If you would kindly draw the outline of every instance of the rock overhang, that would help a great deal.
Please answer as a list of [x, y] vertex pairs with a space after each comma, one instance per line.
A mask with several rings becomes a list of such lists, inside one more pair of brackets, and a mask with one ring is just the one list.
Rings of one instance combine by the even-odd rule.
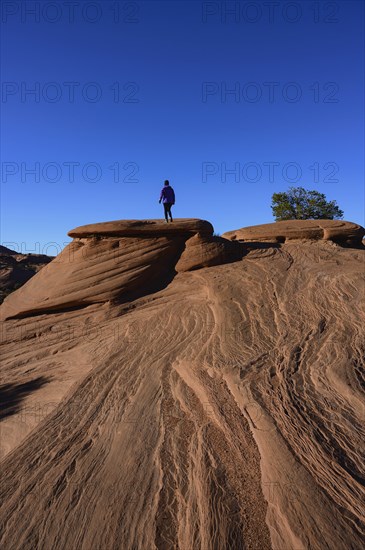
[[68, 236], [75, 238], [102, 237], [138, 237], [175, 236], [192, 236], [198, 233], [203, 236], [212, 236], [214, 230], [212, 225], [209, 221], [193, 218], [178, 218], [171, 223], [167, 223], [163, 220], [159, 219], [137, 220], [119, 220], [90, 224], [78, 227], [69, 231]]
[[172, 223], [165, 223], [161, 220], [121, 220], [84, 225], [67, 232], [73, 239], [57, 257], [22, 287], [7, 298], [2, 305], [0, 315], [3, 319], [28, 316], [87, 306], [91, 304], [130, 300], [132, 296], [136, 297], [160, 290], [170, 282], [177, 272], [193, 270], [239, 259], [239, 254], [233, 254], [241, 245], [213, 236], [213, 227], [207, 220], [189, 219], [177, 219]]

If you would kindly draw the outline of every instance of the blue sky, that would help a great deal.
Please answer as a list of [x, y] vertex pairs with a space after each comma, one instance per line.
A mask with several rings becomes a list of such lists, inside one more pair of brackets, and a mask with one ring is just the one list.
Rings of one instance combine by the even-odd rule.
[[[96, 2], [78, 1], [72, 13], [64, 2], [8, 2], [2, 13], [2, 148], [2, 210], [1, 243], [16, 243], [19, 249], [54, 254], [68, 242], [67, 231], [78, 225], [117, 219], [162, 218], [158, 197], [165, 178], [169, 178], [176, 192], [175, 216], [209, 219], [219, 233], [235, 228], [274, 221], [270, 206], [272, 193], [299, 185], [325, 193], [328, 199], [335, 199], [345, 213], [345, 219], [364, 224], [364, 102], [364, 6], [362, 1], [331, 2], [204, 2], [196, 1]], [[31, 13], [37, 3], [39, 12]]]

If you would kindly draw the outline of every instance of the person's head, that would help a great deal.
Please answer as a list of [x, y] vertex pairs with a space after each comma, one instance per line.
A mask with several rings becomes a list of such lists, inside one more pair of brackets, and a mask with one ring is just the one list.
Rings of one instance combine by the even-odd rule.
[[165, 186], [168, 186], [169, 184], [169, 180], [165, 180], [164, 183]]

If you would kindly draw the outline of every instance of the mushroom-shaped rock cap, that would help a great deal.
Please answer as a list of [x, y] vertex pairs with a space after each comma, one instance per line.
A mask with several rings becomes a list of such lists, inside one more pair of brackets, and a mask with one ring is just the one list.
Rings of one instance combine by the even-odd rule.
[[120, 220], [91, 224], [78, 227], [69, 231], [68, 236], [76, 238], [83, 238], [99, 236], [130, 237], [141, 237], [179, 235], [189, 236], [198, 233], [205, 236], [209, 236], [213, 234], [213, 227], [210, 222], [204, 220], [191, 218], [180, 218], [175, 220], [171, 223], [167, 223], [160, 219], [138, 220]]
[[184, 249], [186, 242], [194, 236], [207, 239], [213, 234], [213, 227], [209, 222], [198, 219], [179, 219], [171, 223], [163, 223], [159, 220], [124, 220], [87, 225], [72, 230], [68, 234], [75, 239], [52, 261], [23, 286], [6, 298], [0, 309], [0, 318], [18, 317], [82, 307], [92, 304], [109, 302], [115, 300], [127, 300], [126, 296], [139, 295], [159, 289], [175, 276], [175, 267]]
[[365, 233], [365, 229], [361, 226], [355, 223], [339, 220], [295, 220], [281, 221], [272, 223], [246, 227], [225, 233], [221, 236], [229, 240], [282, 242], [293, 239], [316, 239], [331, 240], [339, 243], [356, 244], [361, 244], [362, 238]]

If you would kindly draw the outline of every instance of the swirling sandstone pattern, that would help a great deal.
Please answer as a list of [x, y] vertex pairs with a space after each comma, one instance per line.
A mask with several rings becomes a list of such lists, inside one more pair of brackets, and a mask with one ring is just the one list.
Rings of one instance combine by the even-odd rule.
[[[364, 430], [364, 250], [340, 247], [324, 240], [293, 241], [280, 245], [247, 245], [241, 261], [197, 269], [196, 247], [202, 238], [177, 233], [172, 237], [154, 235], [156, 250], [140, 237], [109, 236], [94, 243], [95, 236], [77, 238], [90, 241], [90, 274], [101, 272], [91, 248], [99, 247], [103, 259], [114, 239], [141, 239], [140, 254], [149, 266], [155, 258], [164, 265], [175, 266], [174, 252], [189, 253], [188, 239], [193, 239], [194, 270], [175, 272], [165, 287], [127, 301], [105, 298], [117, 296], [117, 284], [96, 289], [99, 300], [65, 311], [33, 309], [32, 315], [9, 319], [2, 324], [2, 395], [4, 399], [1, 439], [2, 547], [6, 549], [190, 550], [263, 549], [348, 550], [361, 548], [363, 533], [364, 476], [361, 470]], [[55, 260], [6, 300], [0, 309], [26, 289], [33, 295], [42, 276]], [[60, 264], [59, 279], [54, 274], [51, 285], [61, 289], [67, 270]], [[107, 261], [103, 261], [106, 286], [113, 274]], [[124, 282], [118, 263], [116, 280]]]
[[197, 219], [177, 219], [171, 224], [165, 224], [158, 220], [125, 220], [87, 225], [72, 230], [67, 234], [75, 238], [36, 278], [31, 280], [26, 287], [11, 295], [5, 302], [1, 312], [2, 318], [19, 317], [46, 312], [82, 307], [94, 303], [103, 303], [115, 300], [126, 301], [140, 293], [144, 294], [161, 288], [169, 282], [177, 271], [185, 271], [209, 265], [215, 265], [237, 260], [242, 257], [242, 248], [236, 243], [212, 236], [213, 228], [209, 222]]

